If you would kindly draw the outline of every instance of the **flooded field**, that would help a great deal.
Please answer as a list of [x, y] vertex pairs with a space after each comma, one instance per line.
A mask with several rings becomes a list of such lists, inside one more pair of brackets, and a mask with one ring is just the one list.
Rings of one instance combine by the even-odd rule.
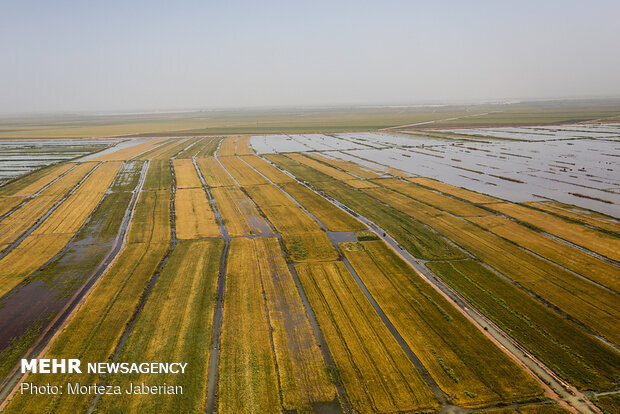
[[620, 126], [615, 124], [546, 127], [442, 130], [452, 135], [448, 138], [402, 133], [363, 133], [261, 136], [252, 138], [252, 144], [258, 153], [307, 152], [320, 152], [328, 157], [350, 161], [388, 172], [389, 167], [401, 170], [412, 176], [430, 177], [446, 183], [516, 202], [554, 200], [611, 215], [618, 216], [620, 201], [620, 176], [618, 170], [618, 158], [620, 154]]
[[110, 146], [117, 144], [117, 140], [107, 140], [64, 140], [10, 141], [0, 141], [0, 183], [14, 177], [50, 164], [72, 159], [103, 150]]

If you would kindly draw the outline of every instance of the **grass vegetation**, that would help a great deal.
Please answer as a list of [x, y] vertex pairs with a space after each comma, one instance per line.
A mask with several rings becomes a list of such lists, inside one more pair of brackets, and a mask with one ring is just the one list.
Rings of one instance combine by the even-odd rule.
[[212, 157], [206, 158], [199, 158], [195, 160], [208, 187], [231, 186], [237, 186], [236, 182], [231, 177], [228, 173], [220, 164], [216, 158]]
[[216, 237], [220, 236], [220, 231], [219, 226], [204, 189], [200, 188], [188, 188], [186, 189], [177, 189], [175, 199], [176, 231], [178, 239], [196, 239], [208, 237]]
[[275, 365], [271, 345], [271, 329], [265, 309], [265, 300], [262, 290], [260, 272], [256, 249], [253, 240], [239, 238], [231, 240], [228, 256], [222, 327], [218, 390], [218, 412], [223, 413], [268, 412], [272, 413], [282, 411]]
[[315, 232], [293, 233], [286, 233], [282, 234], [282, 240], [291, 259], [297, 262], [303, 262], [326, 261], [336, 260], [339, 256], [328, 237], [324, 231], [313, 231]]
[[160, 190], [158, 191], [143, 191], [141, 194], [133, 216], [128, 237], [128, 242], [135, 242], [142, 243], [146, 242], [155, 243], [164, 243], [170, 241], [170, 205], [171, 195], [170, 191]]
[[[203, 412], [206, 398], [206, 381], [211, 341], [213, 316], [215, 305], [219, 263], [224, 244], [221, 240], [180, 241], [166, 263], [142, 310], [119, 358], [119, 362], [152, 361], [182, 361], [188, 364], [184, 375], [166, 374], [153, 375], [147, 374], [112, 375], [108, 384], [124, 386], [129, 382], [151, 384], [183, 385], [183, 393], [178, 395], [160, 395], [155, 398], [150, 395], [140, 395], [104, 396], [95, 410], [99, 412]], [[168, 334], [171, 326], [176, 330], [174, 335]]]
[[382, 241], [341, 243], [342, 250], [370, 292], [413, 351], [435, 380], [455, 405], [472, 408], [504, 403], [532, 400], [542, 393], [542, 389], [531, 377], [500, 350], [442, 296], [420, 277]]
[[604, 414], [618, 414], [620, 405], [620, 394], [616, 393], [616, 394], [603, 395], [593, 399], [594, 404], [601, 409]]
[[346, 390], [353, 409], [361, 413], [411, 411], [438, 408], [438, 401], [418, 371], [408, 358], [381, 320], [342, 262], [329, 262], [325, 263], [301, 264], [295, 266], [301, 282], [316, 315], [319, 324], [338, 370], [339, 378]]
[[620, 293], [620, 270], [614, 265], [553, 239], [507, 218], [502, 216], [472, 217], [468, 220], [512, 242], [587, 278], [616, 291]]
[[237, 237], [259, 235], [264, 235], [269, 233], [269, 227], [263, 218], [254, 206], [249, 198], [244, 194], [238, 186], [232, 187], [217, 187], [210, 190], [228, 233], [233, 237]]
[[434, 262], [427, 264], [429, 268], [463, 296], [469, 302], [562, 378], [580, 389], [602, 391], [613, 389], [620, 374], [620, 354], [590, 335], [579, 327], [553, 312], [535, 299], [485, 267], [481, 263], [471, 260], [445, 262]]
[[278, 240], [274, 238], [256, 238], [254, 240], [269, 319], [278, 369], [283, 410], [297, 410], [297, 412], [312, 412], [315, 404], [330, 402], [336, 399], [334, 386], [331, 382], [328, 369], [314, 334], [294, 281], [282, 254]]
[[522, 205], [510, 203], [498, 203], [487, 205], [489, 208], [523, 222], [575, 244], [616, 261], [620, 261], [620, 238], [611, 235], [605, 232], [596, 230], [577, 223], [572, 222], [554, 215], [550, 214]]
[[196, 153], [195, 157], [198, 157], [202, 158], [207, 157], [212, 157], [217, 149], [222, 139], [221, 137], [207, 137], [205, 143], [201, 146], [200, 150]]

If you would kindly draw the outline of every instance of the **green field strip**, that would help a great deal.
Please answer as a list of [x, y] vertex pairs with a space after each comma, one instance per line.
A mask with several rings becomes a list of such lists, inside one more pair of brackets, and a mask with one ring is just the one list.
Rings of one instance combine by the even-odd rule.
[[181, 361], [187, 364], [185, 374], [117, 374], [109, 377], [109, 384], [125, 388], [129, 382], [150, 385], [183, 386], [183, 394], [158, 395], [156, 399], [151, 395], [104, 396], [96, 407], [96, 412], [201, 412], [204, 408], [206, 396], [206, 380], [208, 366], [212, 327], [219, 263], [224, 244], [223, 240], [201, 240], [197, 241], [180, 241], [174, 249], [156, 282], [119, 357], [119, 362], [152, 361]]
[[399, 257], [382, 241], [341, 243], [342, 250], [360, 277], [364, 284], [413, 351], [455, 405], [471, 408], [513, 403], [535, 399], [542, 394], [542, 389], [535, 380], [485, 336], [450, 303], [417, 274], [406, 262]]
[[261, 285], [259, 264], [257, 260], [255, 247], [252, 239], [231, 239], [227, 264], [220, 352], [218, 391], [218, 413], [277, 412], [282, 411], [277, 374], [270, 342], [270, 328], [265, 310], [265, 303]]
[[613, 389], [617, 386], [617, 379], [620, 374], [620, 354], [572, 323], [553, 312], [526, 293], [477, 262], [472, 260], [445, 262], [434, 262], [426, 264], [431, 270], [460, 294], [472, 305], [528, 350], [538, 359], [568, 382], [582, 390], [592, 390], [603, 391]]
[[156, 190], [168, 190], [172, 188], [172, 176], [168, 160], [151, 160], [143, 188], [143, 191]]

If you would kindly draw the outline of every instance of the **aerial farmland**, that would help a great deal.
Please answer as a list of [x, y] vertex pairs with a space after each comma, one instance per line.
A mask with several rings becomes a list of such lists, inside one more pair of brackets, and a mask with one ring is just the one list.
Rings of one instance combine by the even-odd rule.
[[[36, 142], [37, 154], [61, 154], [41, 166], [36, 162], [15, 169], [0, 186], [0, 408], [3, 413], [46, 412], [242, 412], [393, 413], [397, 412], [504, 413], [614, 412], [620, 389], [620, 206], [618, 164], [620, 127], [617, 123], [589, 122], [548, 126], [389, 128], [358, 132], [141, 136], [87, 141], [79, 148], [63, 139]], [[88, 363], [183, 362], [185, 373], [129, 371], [23, 372], [21, 360], [72, 358]], [[34, 147], [31, 142], [6, 141], [11, 166]], [[125, 393], [130, 384], [157, 388], [157, 392]], [[87, 388], [94, 385], [121, 391], [119, 395]], [[64, 388], [64, 392], [43, 392], [51, 383]]]

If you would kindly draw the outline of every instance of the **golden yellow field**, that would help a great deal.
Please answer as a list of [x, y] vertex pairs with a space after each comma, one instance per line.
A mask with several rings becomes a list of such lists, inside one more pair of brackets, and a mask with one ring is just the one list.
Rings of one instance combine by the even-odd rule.
[[31, 235], [27, 237], [13, 250], [0, 260], [0, 297], [1, 297], [20, 283], [28, 276], [55, 256], [72, 238], [74, 234], [50, 234], [46, 235]]
[[74, 187], [91, 170], [95, 167], [95, 163], [85, 163], [79, 165], [66, 175], [54, 183], [40, 194], [23, 205], [1, 221], [0, 222], [0, 244], [9, 244], [16, 240], [39, 220]]
[[334, 205], [308, 188], [296, 182], [282, 184], [282, 188], [313, 215], [318, 218], [329, 231], [346, 231], [363, 230], [367, 227], [352, 216]]
[[250, 144], [250, 140], [251, 136], [242, 136], [237, 139], [236, 144], [236, 152], [235, 150], [236, 155], [250, 155], [254, 154], [254, 150], [251, 148]]
[[537, 202], [523, 203], [526, 205], [568, 218], [592, 226], [615, 233], [620, 233], [620, 221], [611, 217], [596, 212], [557, 202], [549, 201]]
[[313, 308], [322, 331], [338, 369], [338, 375], [346, 390], [353, 409], [362, 413], [408, 411], [436, 408], [438, 406], [436, 398], [415, 367], [409, 360], [380, 319], [342, 262], [330, 262], [317, 264], [299, 264], [295, 266], [303, 287]]
[[178, 239], [195, 239], [209, 237], [219, 237], [220, 233], [219, 226], [208, 199], [205, 191], [201, 188], [191, 188], [189, 189], [177, 189], [175, 199], [176, 231]]
[[366, 191], [378, 199], [391, 205], [433, 228], [481, 260], [519, 284], [597, 332], [615, 343], [620, 343], [620, 330], [616, 322], [620, 315], [616, 295], [534, 255], [464, 220], [447, 214], [402, 195], [387, 189], [367, 189]]
[[269, 184], [269, 181], [258, 173], [250, 166], [238, 157], [224, 157], [219, 159], [222, 165], [234, 178], [241, 186], [248, 186], [265, 184]]
[[0, 188], [0, 196], [23, 197], [29, 197], [40, 191], [43, 188], [75, 166], [77, 164], [71, 163], [64, 163], [40, 170], [42, 174], [39, 176], [38, 172], [32, 173], [33, 176], [36, 175], [37, 179], [24, 186], [21, 185], [21, 180], [18, 180], [12, 183], [8, 183]]
[[340, 159], [329, 158], [319, 153], [306, 153], [307, 156], [323, 162], [337, 167], [343, 170], [348, 173], [352, 174], [361, 178], [372, 179], [383, 177], [384, 173], [362, 165], [353, 162]]
[[539, 228], [544, 231], [578, 245], [616, 261], [620, 261], [620, 239], [609, 234], [571, 222], [553, 215], [520, 205], [509, 203], [495, 203], [487, 206], [496, 211], [521, 221]]
[[[317, 161], [301, 154], [291, 153], [286, 155], [292, 159], [306, 165], [319, 171], [331, 177], [341, 181], [354, 180], [356, 177], [337, 169]], [[353, 182], [357, 184], [357, 181]]]
[[436, 192], [403, 180], [393, 179], [382, 179], [374, 181], [378, 184], [408, 196], [414, 199], [455, 215], [463, 217], [476, 216], [483, 216], [491, 214], [490, 212], [467, 202], [462, 201], [446, 195], [440, 194]]
[[256, 238], [254, 241], [267, 308], [278, 369], [283, 406], [284, 410], [312, 411], [315, 403], [335, 401], [335, 389], [329, 378], [326, 364], [314, 334], [296, 286], [282, 254], [278, 240], [274, 238]]
[[281, 184], [295, 181], [293, 178], [282, 172], [273, 166], [263, 159], [257, 156], [251, 155], [249, 156], [244, 156], [240, 158], [249, 164], [262, 174], [266, 176], [268, 179], [277, 184]]
[[202, 184], [197, 172], [191, 159], [174, 159], [173, 162], [177, 188], [181, 189], [188, 188], [202, 188]]
[[206, 158], [200, 158], [196, 159], [196, 162], [208, 187], [229, 186], [236, 186], [237, 184], [220, 164], [217, 158], [211, 157]]
[[94, 158], [93, 161], [122, 161], [130, 159], [142, 154], [153, 149], [157, 147], [163, 143], [164, 139], [160, 138], [154, 138], [142, 143], [107, 154]]
[[281, 411], [281, 406], [274, 360], [271, 346], [270, 327], [265, 309], [265, 301], [261, 284], [260, 269], [253, 240], [238, 238], [231, 240], [226, 272], [226, 285], [224, 300], [218, 387], [218, 412], [233, 414], [251, 412], [275, 413]]
[[215, 187], [210, 190], [227, 231], [231, 237], [235, 237], [270, 234], [268, 225], [247, 196], [236, 186], [233, 187]]
[[436, 190], [470, 202], [476, 204], [494, 203], [502, 200], [493, 197], [458, 187], [453, 186], [433, 179], [420, 177], [406, 179], [416, 184]]
[[613, 265], [553, 239], [502, 216], [472, 217], [468, 220], [494, 233], [569, 269], [591, 280], [595, 281], [620, 293], [620, 270]]
[[217, 152], [217, 157], [234, 156], [236, 153], [236, 142], [238, 138], [237, 136], [230, 136], [223, 139]]
[[7, 213], [22, 202], [26, 200], [26, 197], [0, 197], [0, 216], [1, 216]]
[[381, 240], [353, 243], [341, 243], [344, 253], [368, 289], [416, 355], [454, 404], [464, 407], [479, 407], [504, 402], [527, 401], [542, 393], [542, 388], [478, 330], [473, 329], [469, 321], [420, 277]]
[[108, 162], [100, 165], [80, 186], [80, 187], [59, 206], [32, 234], [74, 233], [78, 230], [100, 201], [114, 179], [120, 168], [122, 163], [118, 162]]
[[136, 158], [138, 160], [146, 160], [163, 159], [167, 160], [174, 156], [177, 153], [181, 151], [190, 144], [190, 140], [184, 138], [180, 139], [174, 138], [169, 138], [161, 145], [154, 148], [149, 151], [143, 153]]

